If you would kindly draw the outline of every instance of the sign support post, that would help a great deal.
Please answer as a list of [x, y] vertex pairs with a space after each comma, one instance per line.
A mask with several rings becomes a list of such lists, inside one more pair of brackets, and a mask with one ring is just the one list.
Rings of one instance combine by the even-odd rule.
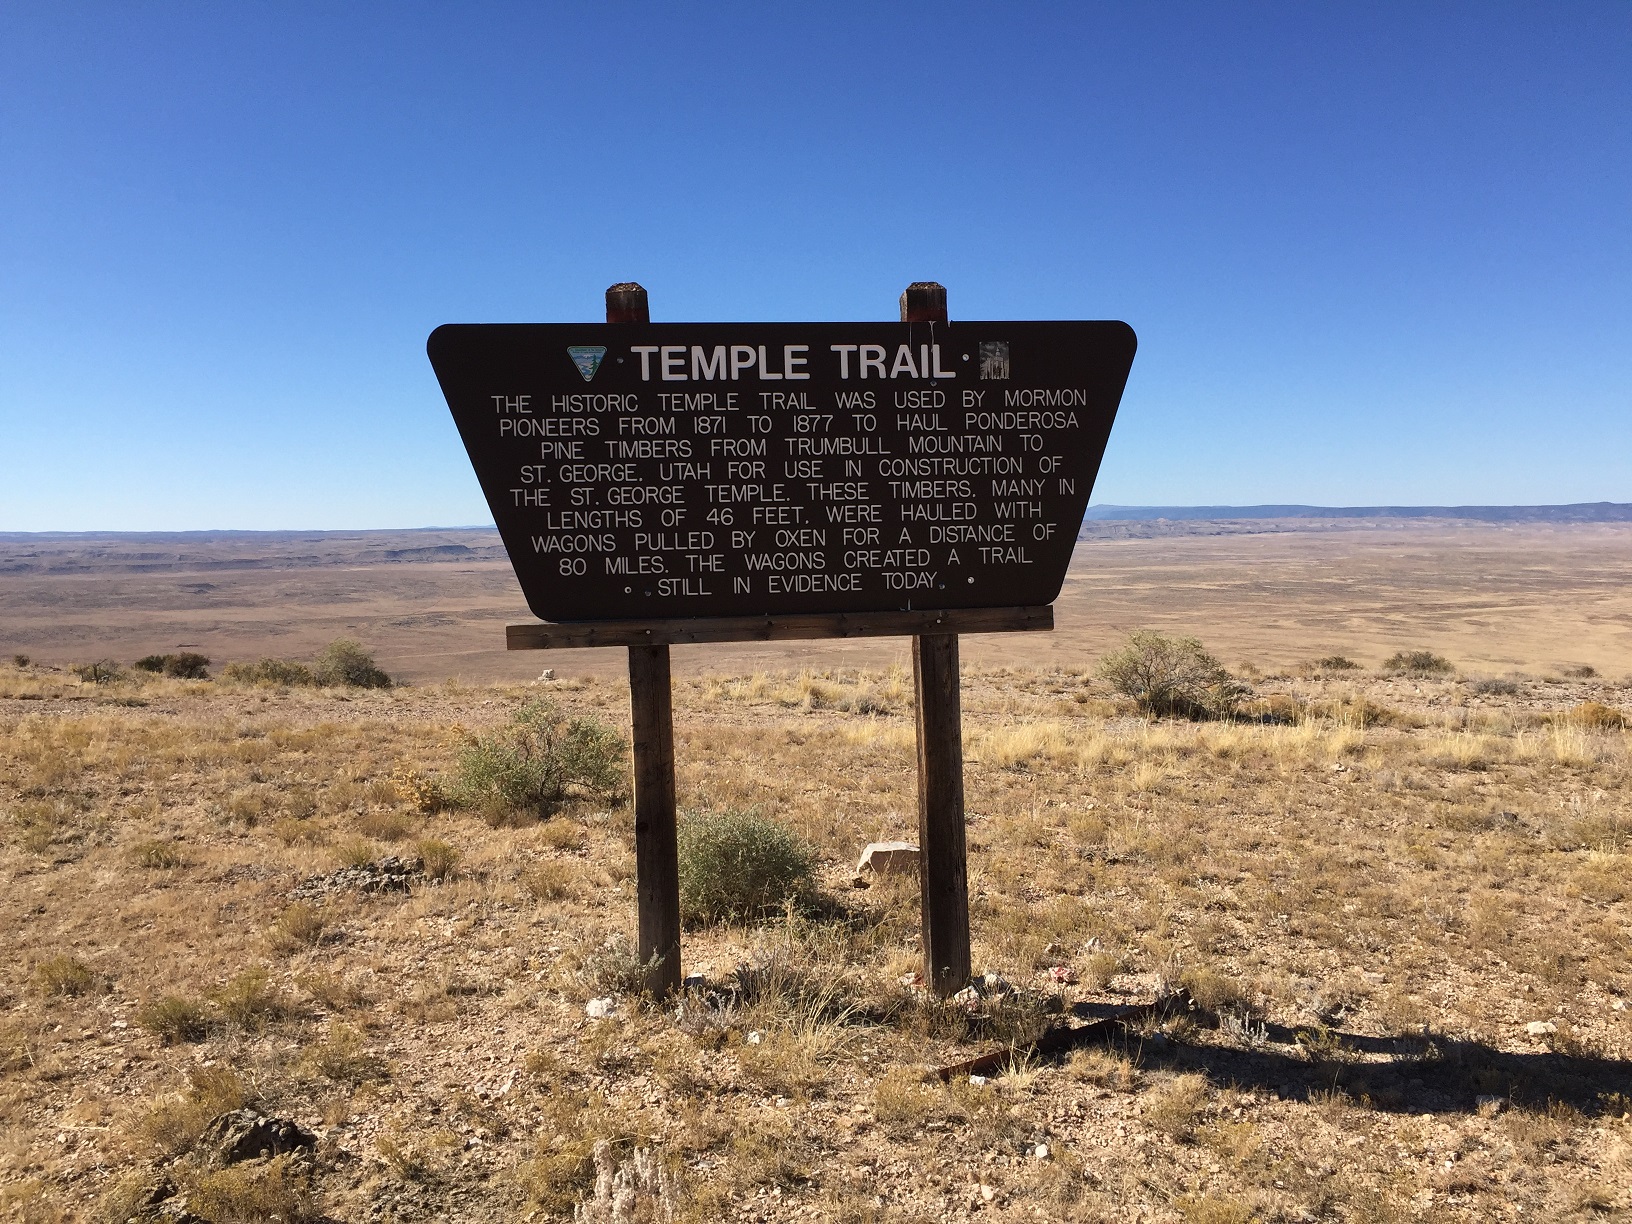
[[[938, 996], [948, 996], [969, 984], [971, 966], [961, 728], [959, 637], [952, 632], [917, 634], [912, 639], [916, 718], [922, 940], [926, 982]], [[946, 288], [932, 281], [911, 284], [900, 296], [900, 321], [908, 323], [948, 323]]]
[[[643, 967], [645, 989], [661, 999], [679, 988], [682, 980], [680, 949], [681, 939], [670, 659], [668, 644], [632, 644], [627, 647], [630, 686], [638, 924], [638, 954]], [[636, 283], [619, 283], [606, 291], [606, 322], [649, 324], [648, 292]]]

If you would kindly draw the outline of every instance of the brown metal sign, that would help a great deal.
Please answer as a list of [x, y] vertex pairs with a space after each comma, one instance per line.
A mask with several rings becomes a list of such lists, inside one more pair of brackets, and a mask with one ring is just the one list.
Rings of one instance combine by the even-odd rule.
[[428, 353], [531, 609], [544, 621], [584, 621], [1048, 605], [1059, 592], [1134, 355], [1135, 335], [1121, 322], [956, 322], [949, 323], [619, 324], [446, 325], [430, 336]]

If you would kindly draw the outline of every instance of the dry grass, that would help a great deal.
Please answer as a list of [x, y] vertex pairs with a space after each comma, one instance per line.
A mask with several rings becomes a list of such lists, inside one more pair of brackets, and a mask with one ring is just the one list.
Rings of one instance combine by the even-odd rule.
[[[678, 791], [688, 810], [761, 810], [815, 849], [821, 904], [795, 914], [687, 931], [686, 968], [704, 975], [678, 1010], [639, 1000], [629, 810], [587, 791], [546, 822], [496, 828], [438, 797], [468, 729], [502, 725], [527, 694], [508, 689], [410, 688], [355, 696], [153, 679], [93, 684], [0, 669], [0, 922], [12, 954], [0, 975], [0, 1185], [38, 1218], [88, 1217], [92, 1184], [128, 1207], [166, 1174], [202, 1219], [366, 1218], [408, 1195], [445, 1219], [565, 1218], [595, 1190], [597, 1142], [616, 1173], [646, 1151], [681, 1219], [798, 1213], [831, 1220], [956, 1218], [968, 1210], [1061, 1218], [1179, 1220], [1485, 1218], [1516, 1202], [1537, 1217], [1624, 1212], [1632, 1133], [1606, 1094], [1626, 1090], [1632, 992], [1632, 736], [1615, 717], [1632, 695], [1596, 677], [1487, 693], [1453, 680], [1392, 681], [1329, 667], [1255, 682], [1262, 702], [1233, 723], [1153, 722], [1120, 708], [1084, 667], [969, 673], [964, 690], [974, 960], [1014, 987], [967, 1006], [931, 1004], [903, 976], [921, 968], [913, 881], [848, 882], [859, 846], [915, 830], [910, 676], [837, 670], [677, 682]], [[248, 1101], [336, 1137], [315, 1160], [206, 1171], [192, 1149], [211, 1116]], [[1079, 1007], [1083, 1018], [1181, 986], [1196, 1008], [1145, 1021], [1055, 1063], [1026, 1058], [1024, 1043]], [[404, 893], [289, 895], [302, 880], [390, 854], [420, 861], [427, 879]], [[1012, 1044], [1014, 1055], [990, 1084], [940, 1084], [925, 1069]], [[590, 682], [553, 689], [567, 713], [619, 718], [620, 690]], [[586, 1003], [609, 995], [616, 1015], [588, 1019]]]

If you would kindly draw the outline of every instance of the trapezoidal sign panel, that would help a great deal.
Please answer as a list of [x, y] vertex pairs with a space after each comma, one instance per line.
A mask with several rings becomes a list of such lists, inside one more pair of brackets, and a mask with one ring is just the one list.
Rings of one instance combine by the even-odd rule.
[[995, 607], [1051, 604], [1059, 592], [1135, 352], [1135, 334], [1124, 322], [957, 322], [953, 323], [613, 324], [446, 325], [431, 334], [428, 353], [530, 607], [541, 620], [568, 621]]

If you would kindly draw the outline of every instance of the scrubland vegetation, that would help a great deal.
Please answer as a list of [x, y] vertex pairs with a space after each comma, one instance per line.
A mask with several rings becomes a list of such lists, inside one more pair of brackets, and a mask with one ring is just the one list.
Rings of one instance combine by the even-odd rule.
[[[0, 1205], [18, 1219], [158, 1220], [185, 1210], [205, 1221], [632, 1219], [1363, 1221], [1614, 1218], [1632, 1211], [1632, 745], [1625, 721], [1632, 687], [1593, 675], [1462, 677], [1415, 658], [1376, 669], [1338, 654], [1242, 682], [1196, 643], [1143, 640], [1070, 670], [967, 673], [964, 688], [972, 914], [980, 989], [958, 1002], [923, 996], [915, 880], [852, 877], [866, 841], [915, 837], [911, 677], [899, 671], [737, 676], [676, 681], [676, 734], [687, 870], [686, 994], [663, 1005], [639, 998], [622, 685], [576, 679], [516, 688], [321, 686], [261, 664], [198, 681], [161, 665], [82, 676], [21, 662], [0, 666], [0, 1170]], [[242, 1161], [219, 1156], [219, 1119], [247, 1106], [305, 1128], [311, 1147]], [[1125, 1022], [1053, 1058], [1029, 1050], [1043, 1032], [1119, 1013]], [[1170, 699], [1138, 685], [1150, 649], [1199, 685]], [[942, 1082], [933, 1069], [1001, 1050], [996, 1072]]]

